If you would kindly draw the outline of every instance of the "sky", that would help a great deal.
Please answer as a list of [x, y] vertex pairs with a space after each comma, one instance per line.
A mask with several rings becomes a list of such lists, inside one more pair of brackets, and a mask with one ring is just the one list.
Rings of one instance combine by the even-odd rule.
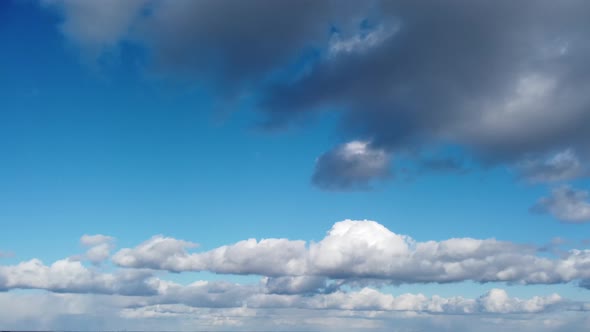
[[548, 1], [321, 1], [5, 0], [0, 6], [0, 330], [154, 331], [470, 331], [569, 332], [590, 331], [590, 68], [589, 3], [581, 0]]

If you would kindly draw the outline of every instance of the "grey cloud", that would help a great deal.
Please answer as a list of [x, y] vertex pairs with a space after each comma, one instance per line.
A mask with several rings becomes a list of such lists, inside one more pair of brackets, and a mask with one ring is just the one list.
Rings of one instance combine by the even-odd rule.
[[588, 191], [574, 189], [568, 186], [562, 186], [552, 190], [551, 196], [541, 198], [531, 209], [532, 212], [539, 213], [547, 213], [560, 220], [567, 223], [582, 223], [590, 221], [590, 203]]
[[372, 147], [369, 142], [355, 141], [351, 141], [325, 153], [317, 159], [312, 180], [314, 184], [323, 189], [336, 191], [360, 189], [366, 190], [370, 188], [371, 181], [388, 178], [392, 176], [390, 168], [391, 156], [385, 151], [381, 149]]
[[282, 277], [278, 277], [264, 278], [264, 285], [268, 292], [274, 294], [295, 294], [314, 293], [331, 292], [337, 290], [339, 285], [335, 284], [329, 285], [327, 278], [315, 276], [284, 276]]
[[[207, 85], [228, 100], [254, 93], [269, 125], [285, 124], [305, 114], [315, 114], [327, 108], [342, 112], [344, 137], [372, 141], [371, 148], [397, 154], [447, 144], [460, 145], [482, 164], [509, 164], [533, 181], [557, 181], [587, 175], [578, 170], [577, 161], [585, 169], [590, 157], [586, 141], [590, 140], [590, 71], [586, 61], [590, 54], [587, 32], [590, 28], [586, 15], [590, 4], [581, 0], [549, 1], [477, 1], [455, 0], [442, 3], [433, 0], [427, 4], [408, 1], [341, 2], [315, 1], [293, 3], [261, 0], [245, 2], [204, 1], [160, 1], [115, 3], [54, 1], [65, 14], [63, 29], [67, 35], [82, 44], [112, 44], [124, 39], [145, 46], [159, 71], [179, 74]], [[337, 161], [337, 148], [321, 156], [313, 180], [322, 188], [336, 190], [366, 187], [368, 179], [383, 179], [382, 172], [357, 172], [364, 160], [358, 160], [355, 166]], [[576, 159], [546, 161], [547, 154], [568, 149], [576, 152]], [[308, 62], [301, 60], [308, 52], [313, 54]], [[85, 18], [93, 11], [85, 7], [97, 9], [88, 22]]]
[[[113, 261], [122, 267], [149, 268], [173, 271], [207, 271], [226, 274], [251, 274], [272, 277], [324, 277], [334, 280], [354, 281], [359, 279], [384, 281], [391, 284], [436, 282], [441, 283], [461, 282], [469, 280], [479, 282], [501, 282], [531, 284], [543, 284], [564, 283], [590, 277], [590, 250], [571, 250], [554, 259], [535, 255], [535, 248], [491, 239], [456, 238], [438, 242], [434, 241], [418, 242], [407, 236], [396, 234], [376, 222], [346, 220], [334, 224], [324, 239], [316, 243], [283, 239], [248, 240], [198, 253], [189, 253], [181, 240], [175, 246], [175, 250], [162, 254], [150, 244], [155, 238], [134, 248], [123, 249], [114, 255]], [[286, 279], [281, 281], [288, 291], [292, 280]], [[313, 280], [299, 279], [300, 282]], [[171, 242], [179, 240], [167, 239]]]
[[323, 59], [305, 76], [295, 83], [278, 83], [267, 91], [263, 106], [272, 117], [276, 112], [287, 118], [303, 112], [313, 112], [327, 105], [340, 106], [344, 113], [349, 135], [373, 138], [376, 146], [392, 151], [414, 150], [433, 144], [451, 143], [466, 147], [480, 162], [516, 164], [528, 156], [539, 156], [554, 150], [571, 148], [579, 153], [580, 162], [586, 163], [590, 155], [585, 143], [588, 139], [590, 73], [583, 59], [589, 56], [590, 48], [584, 36], [589, 26], [584, 14], [587, 4], [581, 1], [551, 2], [513, 2], [455, 1], [425, 5], [404, 1], [382, 2], [382, 15], [394, 22], [383, 19], [381, 25], [396, 30], [377, 45], [356, 53], [344, 53]]
[[151, 0], [130, 0], [122, 1], [112, 0], [90, 1], [60, 0], [41, 0], [41, 4], [46, 7], [58, 10], [63, 18], [63, 22], [60, 23], [60, 28], [63, 34], [75, 43], [80, 46], [85, 53], [95, 59], [101, 55], [105, 51], [115, 48], [121, 40], [127, 38], [131, 24], [140, 16], [141, 9], [148, 4]]
[[567, 150], [557, 153], [550, 157], [545, 159], [522, 160], [516, 167], [522, 177], [531, 182], [553, 182], [569, 180], [577, 177], [586, 173], [582, 164], [576, 155], [571, 149], [567, 149]]

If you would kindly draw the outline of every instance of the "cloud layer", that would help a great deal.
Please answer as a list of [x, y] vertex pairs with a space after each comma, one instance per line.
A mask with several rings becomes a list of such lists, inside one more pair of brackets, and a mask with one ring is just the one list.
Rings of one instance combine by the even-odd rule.
[[325, 238], [316, 243], [279, 239], [247, 240], [198, 253], [190, 253], [186, 250], [194, 245], [188, 242], [157, 236], [133, 248], [120, 249], [113, 257], [113, 261], [120, 266], [128, 268], [146, 268], [173, 271], [208, 271], [221, 274], [251, 274], [271, 277], [294, 276], [322, 277], [337, 280], [377, 280], [393, 284], [438, 282], [443, 283], [468, 281], [485, 282], [504, 282], [528, 284], [551, 284], [590, 279], [590, 250], [571, 250], [562, 257], [552, 258], [537, 256], [532, 247], [491, 239], [455, 238], [443, 241], [416, 242], [411, 237], [394, 233], [374, 221], [360, 221], [346, 220], [337, 223], [329, 230]]
[[550, 182], [586, 176], [590, 152], [587, 146], [590, 118], [590, 72], [585, 60], [590, 56], [590, 45], [586, 36], [590, 24], [584, 14], [590, 9], [588, 3], [580, 0], [552, 1], [475, 1], [455, 0], [442, 3], [433, 1], [426, 5], [407, 1], [337, 2], [328, 1], [287, 4], [264, 0], [250, 1], [246, 4], [214, 1], [165, 1], [147, 0], [105, 3], [98, 1], [77, 2], [56, 0], [44, 2], [62, 14], [64, 34], [85, 49], [107, 49], [123, 42], [134, 43], [145, 48], [158, 72], [177, 75], [206, 85], [224, 100], [238, 100], [240, 96], [253, 95], [269, 126], [281, 126], [305, 116], [318, 114], [328, 109], [340, 112], [342, 120], [341, 133], [348, 142], [327, 152], [319, 158], [313, 182], [323, 189], [365, 189], [368, 180], [386, 177], [389, 158], [376, 162], [375, 156], [344, 158], [346, 147], [359, 141], [371, 143], [363, 149], [412, 159], [416, 151], [448, 145], [458, 145], [473, 159], [487, 165], [505, 164], [513, 167], [533, 182]]
[[[525, 321], [532, 324], [558, 313], [571, 316], [555, 326], [544, 327], [550, 332], [567, 324], [580, 325], [579, 319], [590, 309], [589, 303], [568, 300], [557, 294], [530, 297], [526, 299], [510, 297], [504, 289], [494, 288], [476, 298], [457, 296], [446, 297], [407, 293], [394, 295], [385, 286], [404, 283], [447, 283], [468, 281], [528, 284], [548, 284], [574, 282], [586, 289], [590, 278], [590, 252], [586, 250], [572, 250], [556, 258], [537, 256], [534, 248], [490, 239], [455, 238], [443, 241], [417, 242], [408, 236], [393, 233], [378, 222], [346, 220], [335, 224], [320, 242], [283, 239], [244, 240], [237, 243], [199, 252], [195, 243], [162, 236], [155, 236], [133, 248], [122, 248], [109, 258], [119, 266], [109, 266], [103, 255], [114, 247], [114, 238], [102, 235], [84, 235], [80, 241], [92, 253], [63, 259], [47, 265], [36, 258], [13, 265], [0, 265], [0, 319], [17, 328], [25, 328], [24, 321], [40, 328], [79, 328], [74, 317], [83, 317], [86, 325], [98, 311], [115, 324], [150, 330], [157, 326], [168, 327], [186, 323], [193, 327], [197, 316], [203, 329], [247, 328], [265, 326], [273, 330], [298, 328], [326, 331], [336, 327], [389, 330], [389, 325], [406, 318], [409, 325], [426, 324], [440, 325], [443, 316], [456, 323], [454, 317], [482, 316], [504, 321], [504, 315], [527, 316]], [[200, 280], [185, 284], [164, 279], [165, 271], [173, 273], [196, 271], [208, 271], [220, 275], [218, 280]], [[52, 310], [36, 312], [33, 306], [6, 306], [8, 302], [56, 303]], [[258, 282], [237, 283], [222, 280], [226, 274], [261, 276]], [[18, 289], [44, 290], [49, 293], [9, 292]], [[144, 326], [140, 324], [146, 320], [154, 322]], [[289, 320], [300, 315], [307, 319]], [[10, 317], [4, 317], [2, 312], [11, 312]], [[468, 327], [455, 327], [456, 332]]]

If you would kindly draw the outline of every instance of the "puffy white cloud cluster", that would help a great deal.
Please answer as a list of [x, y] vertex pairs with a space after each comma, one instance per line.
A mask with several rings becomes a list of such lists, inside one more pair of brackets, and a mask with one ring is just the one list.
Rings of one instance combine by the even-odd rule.
[[8, 266], [0, 266], [0, 290], [19, 289], [41, 289], [54, 292], [77, 293], [115, 294], [130, 295], [154, 295], [155, 291], [150, 283], [151, 273], [140, 270], [120, 270], [115, 273], [105, 273], [87, 268], [81, 262], [69, 259], [59, 260], [50, 265], [46, 265], [37, 258], [14, 265]]
[[[283, 239], [249, 240], [199, 253], [188, 253], [196, 244], [157, 235], [134, 249], [122, 249], [112, 257], [114, 261], [128, 267], [113, 267], [95, 263], [104, 261], [104, 253], [97, 249], [98, 255], [85, 255], [91, 265], [82, 260], [68, 258], [46, 265], [37, 259], [0, 267], [0, 298], [0, 319], [14, 329], [34, 326], [40, 329], [79, 329], [82, 321], [106, 329], [124, 328], [150, 330], [156, 327], [167, 328], [177, 323], [179, 329], [198, 326], [203, 329], [264, 327], [270, 330], [304, 327], [310, 330], [328, 330], [336, 326], [343, 328], [390, 330], [387, 325], [402, 318], [411, 326], [419, 322], [425, 326], [440, 326], [440, 317], [490, 317], [504, 322], [503, 315], [523, 315], [548, 317], [557, 313], [572, 315], [577, 319], [554, 320], [548, 331], [571, 326], [577, 327], [585, 325], [578, 318], [590, 310], [588, 303], [570, 301], [555, 294], [524, 299], [509, 296], [505, 290], [495, 288], [477, 298], [429, 296], [422, 294], [393, 294], [378, 287], [387, 283], [472, 280], [485, 281], [499, 279], [514, 282], [556, 282], [581, 279], [580, 285], [587, 287], [590, 256], [586, 250], [572, 250], [567, 256], [553, 260], [536, 256], [530, 248], [493, 240], [455, 239], [438, 242], [417, 242], [407, 236], [395, 234], [376, 222], [347, 220], [335, 224], [324, 239], [316, 243]], [[167, 269], [173, 272], [205, 270], [218, 273], [263, 275], [258, 283], [242, 284], [219, 280], [193, 282], [187, 285], [166, 280], [143, 267], [153, 269]], [[113, 239], [105, 236], [83, 236], [80, 243], [90, 248], [112, 248]], [[15, 289], [40, 289], [48, 292], [7, 292]], [[116, 327], [95, 319], [97, 311]], [[52, 302], [51, 310], [38, 309]], [[463, 331], [463, 327], [452, 329], [450, 324], [448, 330]]]
[[[442, 283], [468, 281], [487, 282], [501, 282], [543, 284], [561, 283], [590, 278], [590, 250], [571, 250], [564, 257], [552, 258], [538, 256], [531, 247], [490, 239], [455, 238], [443, 241], [416, 242], [411, 237], [393, 233], [378, 222], [345, 220], [334, 224], [325, 238], [315, 244], [283, 239], [248, 240], [198, 253], [189, 253], [192, 243], [171, 238], [155, 237], [134, 248], [122, 249], [113, 256], [113, 261], [120, 266], [131, 268], [147, 268], [174, 271], [206, 271], [225, 274], [250, 274], [274, 277], [322, 277], [339, 280], [360, 279], [380, 279], [394, 284], [438, 282]], [[306, 289], [307, 285], [284, 285], [289, 293], [289, 287]]]

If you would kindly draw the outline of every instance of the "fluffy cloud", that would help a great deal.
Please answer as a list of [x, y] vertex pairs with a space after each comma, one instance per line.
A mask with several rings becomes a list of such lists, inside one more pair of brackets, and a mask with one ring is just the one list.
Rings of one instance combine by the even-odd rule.
[[17, 289], [40, 289], [55, 292], [108, 294], [137, 295], [146, 295], [155, 294], [154, 286], [150, 284], [151, 273], [139, 270], [121, 270], [114, 274], [104, 273], [86, 268], [81, 262], [67, 259], [59, 260], [48, 266], [36, 258], [16, 265], [6, 266], [0, 266], [0, 290]]
[[369, 189], [372, 180], [389, 178], [391, 176], [390, 165], [391, 156], [384, 150], [372, 147], [369, 142], [357, 141], [351, 141], [351, 142], [341, 145], [319, 157], [316, 163], [314, 174], [312, 180], [314, 184], [323, 189], [334, 190]]
[[[336, 280], [354, 281], [359, 279], [376, 280], [394, 284], [439, 282], [443, 283], [467, 281], [545, 284], [561, 283], [590, 278], [590, 250], [572, 250], [555, 259], [535, 255], [533, 248], [493, 239], [456, 238], [438, 242], [434, 241], [417, 242], [408, 236], [396, 234], [374, 221], [357, 221], [347, 220], [334, 224], [324, 239], [316, 243], [279, 239], [249, 240], [199, 253], [188, 253], [188, 242], [166, 238], [172, 245], [165, 247], [166, 253], [160, 252], [151, 242], [165, 241], [161, 238], [153, 238], [135, 248], [123, 249], [114, 255], [113, 261], [122, 267], [135, 268], [148, 268], [175, 271], [207, 271], [226, 274], [250, 274], [274, 277], [324, 277]], [[293, 289], [308, 289], [312, 287], [308, 282], [321, 288], [310, 279], [300, 279], [301, 285], [291, 285], [295, 280], [276, 281], [277, 285], [283, 284], [286, 293]]]
[[531, 209], [532, 212], [543, 213], [548, 213], [560, 220], [567, 223], [582, 223], [590, 221], [590, 209], [589, 192], [582, 190], [577, 190], [567, 186], [564, 186], [553, 189], [550, 197], [542, 197]]
[[96, 235], [83, 235], [80, 240], [80, 243], [88, 249], [84, 257], [94, 264], [99, 264], [105, 260], [110, 257], [111, 251], [114, 247], [114, 238], [107, 236], [98, 234]]
[[291, 275], [300, 275], [304, 273], [305, 259], [305, 241], [291, 241], [287, 239], [265, 239], [258, 241], [254, 239], [245, 240], [232, 245], [220, 247], [204, 253], [194, 254], [189, 254], [186, 249], [193, 248], [195, 244], [185, 241], [160, 236], [156, 236], [134, 248], [125, 248], [116, 253], [113, 257], [113, 261], [120, 266], [139, 268], [145, 268], [169, 270], [174, 272], [187, 271], [199, 271], [208, 270], [216, 273], [237, 274], [258, 274], [270, 276]]
[[[482, 164], [510, 164], [532, 181], [556, 181], [585, 175], [590, 153], [587, 146], [590, 118], [590, 74], [585, 60], [590, 54], [586, 33], [590, 26], [586, 17], [588, 3], [582, 0], [498, 2], [454, 0], [442, 3], [434, 1], [427, 6], [406, 1], [344, 2], [318, 1], [290, 4], [264, 0], [235, 3], [219, 1], [114, 1], [46, 1], [63, 13], [62, 31], [74, 41], [88, 48], [102, 48], [123, 41], [136, 43], [146, 48], [158, 70], [203, 81], [226, 101], [256, 92], [268, 124], [274, 126], [328, 109], [342, 113], [344, 137], [371, 141], [370, 150], [412, 156], [416, 150], [450, 144], [462, 147]], [[313, 181], [324, 189], [364, 188], [368, 180], [384, 178], [385, 167], [371, 157], [345, 160], [340, 146], [321, 155]], [[553, 158], [546, 156], [561, 150]]]
[[[201, 281], [183, 284], [163, 279], [143, 270], [116, 269], [112, 273], [104, 264], [88, 268], [80, 261], [65, 259], [46, 265], [35, 259], [15, 265], [0, 266], [0, 290], [7, 291], [18, 289], [38, 289], [48, 292], [0, 292], [0, 320], [10, 329], [23, 329], [31, 326], [45, 330], [77, 330], [89, 324], [108, 330], [124, 327], [133, 330], [201, 328], [207, 330], [249, 329], [264, 327], [269, 330], [311, 330], [374, 329], [378, 331], [391, 331], [390, 324], [397, 326], [403, 321], [409, 326], [447, 326], [449, 331], [468, 331], [474, 322], [491, 319], [502, 325], [512, 322], [515, 331], [557, 331], [566, 327], [577, 330], [587, 322], [580, 320], [590, 308], [588, 303], [571, 301], [554, 294], [523, 299], [509, 296], [504, 289], [492, 289], [478, 298], [429, 296], [408, 293], [396, 295], [375, 288], [379, 283], [366, 278], [404, 278], [408, 282], [423, 282], [430, 279], [449, 281], [447, 276], [466, 278], [472, 265], [484, 276], [497, 269], [496, 257], [508, 254], [516, 249], [522, 251], [513, 264], [501, 271], [504, 280], [531, 282], [557, 282], [582, 278], [579, 285], [587, 288], [590, 254], [583, 250], [573, 250], [561, 260], [549, 260], [531, 256], [525, 248], [492, 240], [455, 239], [439, 242], [415, 242], [411, 238], [393, 233], [374, 221], [347, 221], [336, 223], [322, 241], [308, 244], [280, 239], [242, 241], [238, 245], [221, 247], [201, 254], [188, 254], [186, 249], [195, 247], [194, 243], [157, 236], [134, 249], [122, 249], [118, 254], [132, 255], [139, 247], [141, 254], [137, 260], [125, 256], [123, 262], [144, 263], [154, 267], [160, 258], [169, 266], [179, 263], [182, 268], [211, 266], [216, 269], [228, 261], [224, 273], [303, 273], [309, 274], [262, 277], [260, 282], [242, 284], [219, 280]], [[527, 267], [528, 275], [518, 275], [521, 264], [533, 264], [527, 259], [540, 259], [551, 266]], [[87, 236], [80, 241], [90, 246], [112, 241], [109, 237]], [[436, 261], [446, 268], [434, 270], [443, 275], [434, 277], [429, 267]], [[541, 278], [540, 273], [547, 273], [552, 268], [560, 280]], [[457, 322], [458, 317], [479, 317], [464, 326]], [[267, 258], [276, 260], [268, 262], [286, 266], [263, 267], [259, 262]], [[298, 267], [288, 266], [294, 256]], [[430, 274], [416, 274], [412, 280], [409, 276], [416, 271]], [[486, 260], [485, 267], [481, 268], [478, 260]], [[419, 267], [410, 270], [406, 264]], [[538, 322], [551, 322], [550, 327]], [[512, 320], [506, 321], [507, 313]]]

